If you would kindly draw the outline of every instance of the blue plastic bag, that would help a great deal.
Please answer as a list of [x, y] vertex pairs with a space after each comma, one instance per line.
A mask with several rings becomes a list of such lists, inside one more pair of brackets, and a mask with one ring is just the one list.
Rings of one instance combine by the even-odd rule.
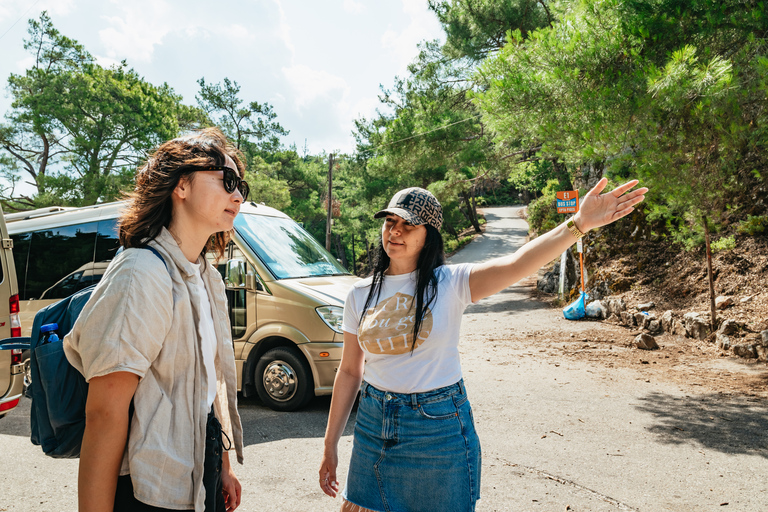
[[563, 309], [563, 313], [566, 319], [571, 320], [578, 320], [586, 317], [586, 310], [585, 306], [588, 295], [582, 291], [579, 298], [575, 301], [567, 306]]

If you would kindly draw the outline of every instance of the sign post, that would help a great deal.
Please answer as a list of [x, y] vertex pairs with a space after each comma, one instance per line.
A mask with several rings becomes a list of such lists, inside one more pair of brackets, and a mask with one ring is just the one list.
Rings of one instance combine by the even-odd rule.
[[[579, 208], [579, 194], [577, 189], [573, 191], [560, 191], [556, 192], [556, 201], [557, 213], [568, 214], [574, 214], [578, 212]], [[565, 271], [566, 267], [567, 249], [561, 256], [559, 290], [561, 296], [564, 296]], [[584, 279], [583, 258], [582, 241], [578, 240], [577, 245], [577, 249], [579, 253], [581, 281], [581, 291], [584, 292]]]

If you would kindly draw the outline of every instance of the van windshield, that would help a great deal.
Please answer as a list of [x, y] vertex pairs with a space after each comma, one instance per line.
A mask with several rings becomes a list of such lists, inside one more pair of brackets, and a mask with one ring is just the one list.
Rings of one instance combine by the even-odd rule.
[[261, 260], [278, 279], [350, 274], [309, 233], [291, 219], [241, 213], [235, 219], [235, 228]]

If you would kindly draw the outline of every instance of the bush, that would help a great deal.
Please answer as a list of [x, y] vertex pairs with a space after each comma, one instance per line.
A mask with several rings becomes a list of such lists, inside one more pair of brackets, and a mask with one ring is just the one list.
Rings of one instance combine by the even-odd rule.
[[444, 250], [446, 254], [451, 254], [461, 248], [465, 245], [472, 241], [473, 237], [472, 235], [468, 235], [461, 237], [457, 240], [452, 238], [444, 241]]
[[740, 233], [755, 236], [764, 233], [768, 228], [768, 215], [758, 216], [748, 215], [748, 218], [739, 222], [737, 229]]
[[716, 241], [711, 244], [712, 252], [729, 251], [735, 249], [735, 239], [733, 235], [726, 237], [722, 237]]
[[542, 196], [531, 202], [528, 207], [528, 223], [533, 233], [541, 234], [552, 229], [564, 220], [562, 214], [557, 214], [556, 201], [556, 194], [559, 184], [559, 180], [549, 180], [542, 192]]

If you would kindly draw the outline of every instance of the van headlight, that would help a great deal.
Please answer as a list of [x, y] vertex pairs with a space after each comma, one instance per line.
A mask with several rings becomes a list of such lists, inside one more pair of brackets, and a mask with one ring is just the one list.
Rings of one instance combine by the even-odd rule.
[[316, 311], [320, 317], [326, 324], [330, 328], [337, 333], [342, 334], [343, 307], [337, 306], [322, 306], [316, 308]]

